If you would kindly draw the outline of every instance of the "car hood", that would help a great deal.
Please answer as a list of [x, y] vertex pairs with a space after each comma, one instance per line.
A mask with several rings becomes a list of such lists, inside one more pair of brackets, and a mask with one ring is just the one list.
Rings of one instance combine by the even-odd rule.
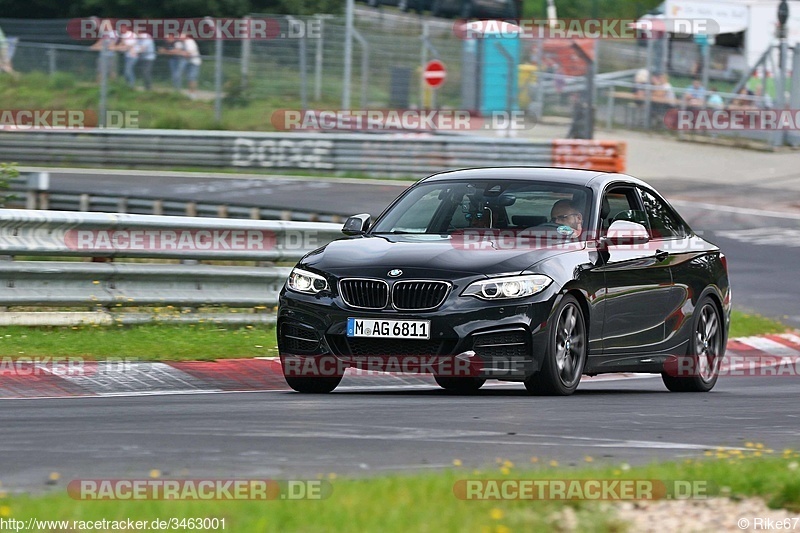
[[384, 278], [391, 269], [403, 269], [403, 278], [417, 277], [428, 278], [432, 276], [455, 277], [519, 273], [550, 257], [585, 248], [585, 243], [577, 242], [559, 246], [532, 248], [508, 239], [485, 237], [477, 244], [473, 241], [466, 243], [457, 236], [427, 235], [369, 235], [334, 241], [310, 254], [303, 260], [302, 264], [340, 277], [357, 275]]

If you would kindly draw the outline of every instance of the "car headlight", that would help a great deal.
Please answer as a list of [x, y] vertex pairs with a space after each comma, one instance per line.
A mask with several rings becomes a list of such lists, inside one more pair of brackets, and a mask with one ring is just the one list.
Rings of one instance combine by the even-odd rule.
[[472, 283], [463, 291], [462, 296], [473, 296], [485, 300], [495, 300], [521, 298], [533, 295], [540, 292], [552, 283], [552, 279], [547, 276], [537, 274], [535, 275], [524, 275], [481, 280]]
[[292, 290], [306, 294], [316, 294], [329, 288], [327, 281], [323, 276], [301, 269], [295, 267], [289, 276], [287, 285]]

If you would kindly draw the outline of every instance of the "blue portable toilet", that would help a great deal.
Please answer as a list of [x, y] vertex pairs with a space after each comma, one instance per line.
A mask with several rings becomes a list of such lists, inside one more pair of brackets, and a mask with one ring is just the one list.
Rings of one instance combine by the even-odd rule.
[[[477, 111], [483, 116], [496, 111], [507, 111], [510, 90], [511, 110], [518, 110], [518, 70], [521, 54], [520, 26], [497, 20], [484, 20], [465, 23], [459, 29], [464, 40], [462, 52], [462, 108]], [[506, 54], [511, 57], [511, 66]]]

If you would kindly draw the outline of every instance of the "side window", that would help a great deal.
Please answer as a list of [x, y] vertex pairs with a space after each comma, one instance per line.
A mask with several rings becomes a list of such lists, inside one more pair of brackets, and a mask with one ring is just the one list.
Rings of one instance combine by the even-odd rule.
[[645, 215], [641, 211], [635, 190], [631, 187], [616, 187], [605, 192], [602, 200], [600, 216], [601, 231], [603, 235], [612, 222], [616, 220], [627, 220], [641, 223], [647, 227], [647, 221]]
[[651, 228], [654, 239], [664, 239], [681, 238], [686, 234], [683, 226], [675, 214], [669, 206], [659, 198], [646, 190], [640, 188], [640, 192]]

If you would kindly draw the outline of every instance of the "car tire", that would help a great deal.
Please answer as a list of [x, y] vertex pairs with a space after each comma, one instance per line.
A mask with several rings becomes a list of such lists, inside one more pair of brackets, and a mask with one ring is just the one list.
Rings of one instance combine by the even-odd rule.
[[477, 392], [482, 387], [486, 380], [482, 378], [468, 377], [446, 377], [434, 376], [435, 380], [439, 386], [449, 392], [464, 394], [468, 394]]
[[323, 394], [332, 392], [338, 386], [342, 379], [342, 376], [334, 377], [306, 377], [284, 376], [287, 383], [292, 389], [300, 393], [315, 394]]
[[526, 379], [524, 383], [528, 393], [535, 395], [564, 396], [572, 394], [578, 387], [586, 362], [588, 347], [588, 332], [584, 315], [578, 300], [573, 295], [565, 295], [551, 316], [548, 341], [541, 369]]
[[465, 0], [462, 5], [461, 12], [460, 14], [462, 19], [470, 19], [473, 15], [474, 8], [473, 4], [471, 0]]
[[[692, 327], [692, 333], [685, 357], [689, 358], [689, 366], [692, 376], [671, 375], [671, 373], [662, 373], [662, 379], [666, 388], [672, 392], [708, 392], [714, 387], [719, 376], [719, 372], [725, 349], [724, 342], [723, 323], [719, 309], [715, 303], [710, 297], [706, 296], [696, 305]], [[677, 368], [684, 366], [679, 364]]]

